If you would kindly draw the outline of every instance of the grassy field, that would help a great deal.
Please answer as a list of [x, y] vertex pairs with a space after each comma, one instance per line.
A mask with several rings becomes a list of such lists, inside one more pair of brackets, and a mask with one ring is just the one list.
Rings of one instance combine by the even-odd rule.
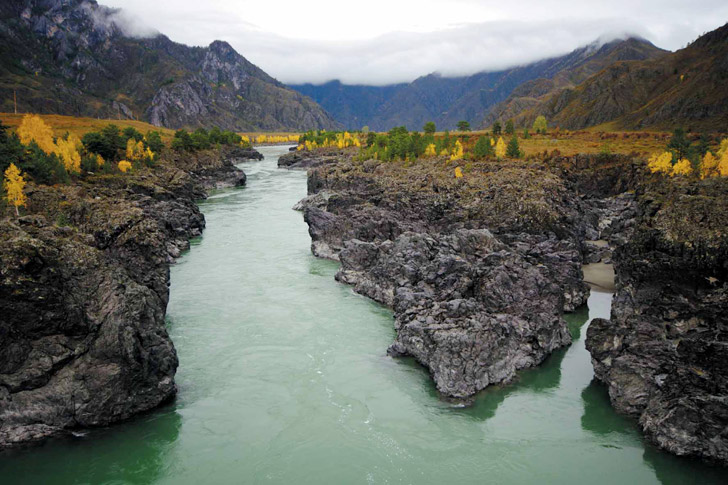
[[[583, 130], [571, 132], [561, 132], [551, 131], [546, 135], [537, 135], [531, 134], [529, 139], [524, 139], [522, 131], [517, 133], [520, 147], [526, 156], [541, 154], [545, 151], [550, 153], [557, 149], [562, 155], [570, 156], [580, 153], [584, 154], [605, 152], [623, 154], [636, 154], [642, 156], [649, 155], [664, 148], [671, 135], [667, 133], [657, 132], [600, 132]], [[470, 136], [470, 141], [465, 145], [466, 151], [471, 149], [478, 137], [488, 133], [484, 132], [472, 132], [470, 133], [451, 133], [452, 136]], [[503, 134], [503, 139], [507, 143], [512, 136]]]
[[[158, 131], [162, 134], [163, 138], [171, 138], [174, 134], [174, 130], [158, 127], [144, 122], [131, 120], [109, 120], [90, 118], [80, 118], [68, 116], [54, 115], [39, 115], [48, 125], [52, 127], [56, 136], [64, 135], [67, 132], [81, 137], [86, 133], [92, 131], [98, 131], [109, 124], [115, 124], [121, 128], [132, 127], [143, 133], [150, 131]], [[0, 113], [0, 120], [5, 125], [14, 129], [19, 126], [24, 115], [25, 114]]]
[[[173, 137], [175, 130], [155, 126], [145, 122], [132, 120], [121, 120], [107, 119], [85, 118], [57, 115], [49, 115], [43, 114], [39, 115], [54, 131], [54, 135], [59, 136], [63, 135], [67, 132], [81, 137], [86, 133], [92, 131], [97, 131], [109, 124], [115, 124], [121, 128], [132, 127], [143, 133], [150, 131], [159, 131], [164, 139], [168, 140]], [[0, 121], [5, 125], [15, 130], [19, 126], [25, 114], [0, 113]], [[252, 139], [265, 135], [266, 137], [277, 136], [282, 136], [299, 135], [299, 133], [285, 132], [250, 132], [246, 133], [238, 133], [242, 136], [247, 136]]]

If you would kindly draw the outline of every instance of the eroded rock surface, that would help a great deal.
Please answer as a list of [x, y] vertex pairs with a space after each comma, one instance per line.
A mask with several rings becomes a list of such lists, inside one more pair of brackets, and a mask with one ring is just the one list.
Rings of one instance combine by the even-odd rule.
[[728, 225], [728, 182], [722, 178], [698, 182], [673, 182], [652, 188], [639, 198], [639, 222], [629, 240], [615, 252], [614, 259], [617, 277], [617, 287], [610, 320], [595, 320], [588, 329], [587, 342], [597, 378], [607, 384], [612, 403], [618, 411], [636, 417], [648, 438], [663, 448], [676, 454], [697, 456], [728, 465], [728, 258], [728, 240], [725, 232]]
[[[511, 380], [519, 369], [538, 365], [554, 350], [572, 342], [562, 314], [584, 304], [589, 292], [581, 273], [582, 254], [580, 242], [595, 231], [596, 220], [566, 181], [538, 163], [474, 164], [464, 179], [455, 179], [451, 168], [446, 170], [430, 161], [409, 166], [403, 163], [360, 162], [350, 159], [327, 160], [324, 156], [309, 173], [309, 196], [300, 203], [311, 235], [314, 255], [341, 261], [337, 279], [394, 310], [397, 336], [389, 351], [392, 355], [411, 355], [428, 368], [439, 390], [447, 396], [468, 397], [489, 385]], [[304, 158], [315, 158], [315, 153], [295, 154]]]
[[175, 396], [174, 376], [178, 363], [176, 353], [165, 327], [165, 313], [169, 295], [169, 264], [188, 246], [190, 238], [201, 234], [206, 222], [194, 202], [212, 187], [244, 185], [245, 176], [224, 153], [212, 152], [193, 155], [171, 154], [154, 169], [134, 174], [92, 177], [77, 185], [56, 187], [28, 186], [29, 216], [0, 221], [0, 418], [0, 447], [36, 440], [71, 429], [111, 424], [155, 407]]

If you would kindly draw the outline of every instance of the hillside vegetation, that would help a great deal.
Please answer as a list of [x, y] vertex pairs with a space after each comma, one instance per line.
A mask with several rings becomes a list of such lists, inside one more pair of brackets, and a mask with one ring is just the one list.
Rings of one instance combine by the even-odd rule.
[[575, 87], [563, 89], [547, 95], [528, 106], [516, 115], [512, 111], [503, 115], [513, 117], [517, 125], [528, 125], [539, 115], [545, 115], [553, 125], [563, 128], [574, 129], [598, 125], [607, 130], [638, 129], [670, 129], [681, 125], [690, 130], [715, 132], [728, 130], [728, 24], [701, 37], [682, 50], [654, 59], [639, 61], [620, 61], [613, 63]]

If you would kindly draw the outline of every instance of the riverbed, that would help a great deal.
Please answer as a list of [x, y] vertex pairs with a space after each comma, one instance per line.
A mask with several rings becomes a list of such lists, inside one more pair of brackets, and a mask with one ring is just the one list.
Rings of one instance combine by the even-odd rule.
[[163, 408], [123, 424], [0, 454], [2, 484], [129, 483], [197, 484], [236, 483], [356, 484], [373, 483], [590, 483], [726, 483], [725, 471], [663, 453], [644, 441], [635, 423], [613, 412], [604, 387], [595, 381], [584, 339], [590, 319], [609, 316], [611, 292], [593, 291], [586, 308], [568, 316], [574, 344], [553, 354], [540, 368], [521, 372], [515, 383], [485, 390], [468, 406], [440, 398], [426, 371], [410, 359], [392, 359], [385, 352], [394, 337], [392, 312], [362, 297], [333, 279], [338, 264], [312, 257], [306, 223], [291, 207], [306, 194], [306, 173], [277, 169], [276, 160], [288, 147], [263, 147], [264, 161], [241, 164], [249, 177], [246, 188], [218, 191], [200, 205], [207, 219], [207, 231], [172, 268], [168, 326], [180, 358], [178, 399]]

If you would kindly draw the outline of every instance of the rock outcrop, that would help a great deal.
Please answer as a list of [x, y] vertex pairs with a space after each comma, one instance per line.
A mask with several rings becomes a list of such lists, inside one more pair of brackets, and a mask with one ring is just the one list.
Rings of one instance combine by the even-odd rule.
[[313, 154], [308, 151], [301, 151], [295, 150], [280, 157], [277, 163], [279, 168], [284, 168], [294, 170], [306, 170], [335, 162], [343, 153], [339, 150], [319, 150], [319, 153]]
[[[489, 385], [513, 379], [517, 370], [540, 364], [552, 351], [572, 341], [562, 314], [584, 304], [589, 292], [581, 277], [581, 241], [596, 230], [593, 217], [583, 217], [583, 202], [567, 186], [567, 182], [541, 164], [515, 163], [508, 166], [492, 163], [474, 163], [464, 179], [455, 179], [451, 169], [442, 169], [448, 162], [407, 164], [401, 163], [360, 162], [344, 157], [328, 162], [325, 155], [320, 165], [309, 171], [309, 196], [301, 202], [312, 239], [312, 250], [316, 256], [340, 260], [342, 267], [335, 278], [354, 287], [356, 291], [393, 308], [397, 335], [389, 354], [413, 356], [430, 371], [439, 391], [448, 396], [466, 398]], [[315, 153], [298, 154], [299, 159], [315, 158]]]
[[728, 265], [728, 241], [725, 230], [728, 225], [728, 182], [723, 178], [698, 182], [673, 181], [648, 191], [639, 198], [639, 219], [633, 233], [614, 255], [617, 292], [613, 301], [611, 320], [593, 320], [587, 334], [587, 347], [591, 353], [596, 376], [607, 385], [612, 403], [618, 411], [636, 417], [648, 438], [661, 447], [675, 454], [696, 456], [728, 465]]
[[171, 154], [154, 169], [130, 175], [94, 176], [76, 185], [55, 187], [28, 186], [29, 215], [0, 221], [0, 421], [0, 447], [37, 440], [69, 430], [110, 424], [153, 408], [175, 396], [174, 377], [178, 362], [175, 350], [165, 328], [165, 314], [169, 293], [169, 264], [188, 246], [190, 237], [200, 235], [206, 222], [194, 202], [209, 188], [245, 184], [245, 174], [218, 152], [180, 156]]

